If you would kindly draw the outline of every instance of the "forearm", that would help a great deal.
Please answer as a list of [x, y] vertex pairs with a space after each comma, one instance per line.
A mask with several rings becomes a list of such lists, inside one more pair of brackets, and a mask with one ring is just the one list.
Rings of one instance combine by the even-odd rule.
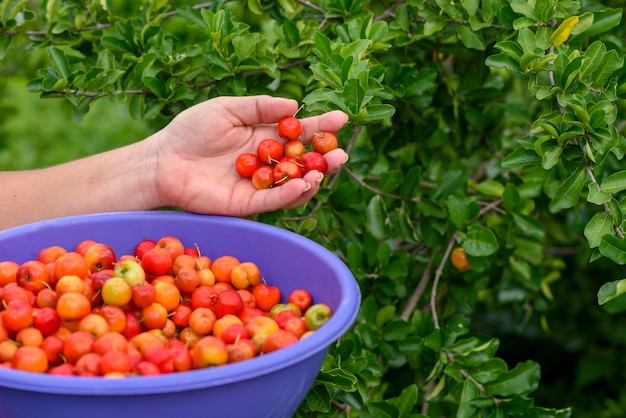
[[80, 214], [124, 210], [139, 210], [153, 208], [157, 203], [153, 198], [153, 190], [154, 156], [146, 152], [144, 144], [140, 142], [132, 145], [52, 167], [34, 170], [7, 172], [0, 172], [0, 230], [23, 224], [57, 217]]

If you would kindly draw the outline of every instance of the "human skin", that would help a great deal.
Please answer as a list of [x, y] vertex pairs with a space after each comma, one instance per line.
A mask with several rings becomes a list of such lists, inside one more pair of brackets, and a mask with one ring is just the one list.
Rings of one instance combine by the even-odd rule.
[[[302, 206], [318, 192], [323, 175], [316, 171], [309, 172], [302, 178], [296, 178], [278, 187], [258, 191], [249, 180], [241, 177], [236, 173], [234, 161], [243, 152], [255, 152], [259, 142], [267, 137], [279, 139], [276, 124], [281, 117], [296, 114], [299, 106], [295, 100], [264, 96], [232, 97], [222, 96], [202, 102], [183, 111], [161, 130], [144, 139], [126, 146], [50, 167], [30, 170], [0, 172], [0, 229], [52, 218], [90, 213], [155, 209], [161, 207], [174, 207], [197, 213], [236, 216], [243, 216]], [[309, 144], [314, 133], [321, 131], [339, 131], [347, 121], [347, 115], [339, 110], [302, 119], [303, 129], [301, 140]], [[327, 175], [335, 173], [349, 158], [344, 149], [338, 148], [324, 155], [328, 163]]]

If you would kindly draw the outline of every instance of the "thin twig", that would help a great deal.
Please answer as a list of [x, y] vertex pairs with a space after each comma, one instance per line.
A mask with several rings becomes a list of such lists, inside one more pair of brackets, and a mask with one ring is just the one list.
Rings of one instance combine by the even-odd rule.
[[398, 0], [397, 2], [393, 4], [390, 8], [386, 9], [383, 13], [375, 18], [374, 18], [373, 22], [375, 23], [382, 20], [395, 16], [395, 10], [401, 5], [405, 3], [405, 0]]
[[430, 280], [432, 270], [432, 266], [434, 255], [434, 253], [429, 260], [427, 265], [418, 284], [413, 293], [409, 299], [406, 306], [401, 315], [401, 319], [408, 320], [415, 309], [419, 300], [423, 294]]
[[437, 385], [437, 381], [436, 380], [432, 380], [428, 382], [424, 395], [424, 401], [422, 405], [420, 413], [425, 416], [428, 414], [429, 406], [428, 398]]
[[308, 1], [304, 0], [296, 0], [296, 2], [319, 13], [323, 15], [325, 15], [325, 10], [313, 4]]
[[437, 290], [440, 279], [443, 273], [444, 267], [449, 257], [458, 235], [458, 231], [455, 231], [448, 242], [445, 252], [441, 261], [435, 273], [435, 274], [431, 290], [430, 300], [431, 314], [433, 319], [434, 329], [440, 329], [437, 311], [436, 306], [437, 294]]

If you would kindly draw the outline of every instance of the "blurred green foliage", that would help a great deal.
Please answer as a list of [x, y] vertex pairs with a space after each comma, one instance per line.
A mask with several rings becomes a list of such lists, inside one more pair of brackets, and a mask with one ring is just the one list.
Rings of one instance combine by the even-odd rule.
[[25, 89], [27, 81], [21, 74], [5, 78], [1, 87], [0, 108], [2, 112], [0, 119], [0, 167], [4, 170], [17, 170], [44, 167], [72, 160], [135, 142], [150, 133], [150, 129], [146, 121], [131, 119], [125, 107], [112, 105], [104, 101], [94, 103], [93, 112], [86, 116], [82, 122], [78, 123], [73, 120], [69, 103], [58, 100], [42, 100]]

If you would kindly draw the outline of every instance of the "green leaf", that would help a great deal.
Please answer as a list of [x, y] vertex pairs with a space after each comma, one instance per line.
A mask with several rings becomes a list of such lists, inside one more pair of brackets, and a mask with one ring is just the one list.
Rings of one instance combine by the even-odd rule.
[[492, 255], [494, 253], [498, 250], [499, 246], [497, 239], [493, 231], [481, 225], [473, 224], [468, 227], [468, 231], [463, 241], [462, 245], [468, 255], [476, 257], [480, 257]]
[[418, 388], [416, 384], [410, 384], [403, 389], [400, 395], [396, 398], [394, 403], [398, 410], [398, 418], [410, 417], [414, 407], [416, 405], [418, 398]]
[[253, 55], [255, 51], [256, 47], [259, 42], [260, 35], [257, 33], [244, 33], [231, 40], [235, 48], [235, 53], [240, 61]]
[[[368, 36], [372, 43], [382, 42], [389, 31], [389, 27], [386, 21], [382, 20], [373, 24], [370, 29], [369, 36]], [[398, 10], [396, 8], [396, 13]], [[398, 18], [396, 14], [396, 19]]]
[[518, 190], [513, 183], [507, 183], [502, 198], [503, 198], [503, 202], [505, 209], [509, 212], [515, 212], [519, 211], [522, 202], [520, 194]]
[[285, 20], [283, 23], [283, 32], [286, 42], [289, 47], [295, 47], [299, 44], [300, 40], [300, 36], [299, 31], [295, 23], [289, 20]]
[[540, 368], [538, 364], [532, 361], [527, 361], [518, 364], [515, 368], [503, 374], [494, 381], [486, 385], [485, 388], [490, 395], [501, 396], [526, 395], [537, 389], [540, 377]]
[[387, 221], [385, 212], [384, 203], [380, 195], [375, 195], [368, 204], [366, 214], [368, 227], [373, 236], [378, 239], [384, 239], [387, 235]]
[[581, 168], [575, 171], [557, 188], [550, 204], [551, 211], [555, 212], [564, 209], [570, 208], [574, 206], [578, 203], [583, 188], [586, 180], [586, 172]]
[[554, 18], [554, 0], [536, 0], [533, 2], [535, 11], [534, 14], [537, 19], [541, 22], [546, 22]]
[[531, 3], [525, 0], [513, 0], [510, 2], [510, 6], [515, 13], [521, 14], [536, 21], [537, 20], [535, 16], [535, 11]]
[[514, 73], [522, 73], [522, 70], [519, 64], [519, 60], [517, 60], [503, 53], [499, 53], [488, 56], [485, 61], [485, 64], [490, 67], [503, 70], [507, 70]]
[[495, 180], [485, 180], [477, 185], [476, 189], [481, 193], [488, 196], [501, 197], [504, 192], [505, 188], [501, 183]]
[[353, 115], [357, 115], [360, 112], [363, 105], [363, 101], [365, 96], [365, 92], [364, 88], [360, 85], [359, 81], [355, 79], [351, 79], [346, 81], [342, 95], [342, 99], [343, 98], [349, 110], [351, 111]]
[[608, 8], [606, 9], [598, 10], [593, 12], [594, 16], [592, 25], [586, 30], [579, 35], [582, 38], [591, 38], [599, 34], [607, 32], [613, 28], [618, 26], [621, 22], [623, 10], [621, 9], [614, 9]]
[[626, 311], [626, 295], [621, 295], [607, 302], [602, 306], [604, 311], [610, 314], [615, 314], [620, 313]]
[[206, 27], [207, 25], [199, 12], [195, 9], [190, 6], [181, 6], [176, 9], [179, 15], [192, 23], [197, 25], [200, 27]]
[[457, 230], [464, 231], [466, 227], [470, 217], [470, 204], [469, 200], [466, 196], [450, 195], [447, 202], [448, 210], [449, 215], [452, 222]]
[[626, 279], [622, 279], [603, 284], [599, 290], [597, 294], [598, 304], [603, 305], [608, 302], [626, 293]]
[[476, 14], [479, 9], [480, 4], [479, 0], [461, 0], [461, 3], [467, 12], [468, 16], [472, 16], [476, 15]]
[[545, 235], [545, 229], [542, 223], [533, 217], [526, 215], [517, 214], [513, 214], [513, 219], [516, 226], [526, 235], [532, 237], [539, 238], [543, 238]]
[[599, 205], [609, 202], [611, 199], [611, 193], [606, 193], [600, 189], [597, 183], [593, 182], [588, 185], [589, 193], [588, 191], [587, 200], [588, 202], [593, 203]]
[[439, 18], [430, 18], [424, 23], [423, 31], [424, 35], [429, 36], [434, 34], [444, 29], [448, 26], [447, 22], [443, 19]]
[[578, 16], [579, 20], [577, 24], [571, 29], [571, 35], [574, 36], [581, 34], [592, 26], [594, 20], [594, 16], [592, 12], [584, 12]]
[[157, 97], [161, 98], [165, 98], [165, 86], [159, 78], [151, 76], [145, 76], [142, 81]]
[[404, 175], [402, 183], [399, 192], [401, 196], [407, 198], [411, 198], [415, 196], [416, 190], [420, 183], [422, 176], [422, 168], [418, 166], [412, 166]]
[[366, 107], [367, 114], [361, 123], [364, 124], [370, 124], [374, 123], [381, 122], [390, 118], [395, 114], [396, 110], [392, 105], [388, 104], [373, 104]]
[[501, 164], [503, 168], [517, 168], [538, 163], [542, 161], [542, 159], [534, 150], [530, 150], [521, 148], [518, 148], [505, 157]]
[[10, 46], [11, 42], [12, 36], [0, 36], [0, 60], [2, 60], [5, 58]]
[[320, 32], [316, 31], [314, 36], [316, 52], [324, 62], [325, 61], [329, 60], [332, 52], [331, 48], [330, 39]]
[[559, 145], [555, 145], [549, 148], [543, 155], [542, 160], [542, 167], [546, 170], [548, 170], [555, 166], [559, 162], [559, 158], [560, 158], [563, 152], [563, 148]]
[[326, 384], [334, 389], [337, 389], [349, 392], [356, 390], [357, 384], [358, 382], [355, 376], [340, 368], [335, 367], [328, 369], [323, 366], [318, 374], [316, 380], [317, 382]]
[[475, 383], [469, 379], [465, 379], [460, 396], [458, 410], [457, 408], [456, 418], [468, 418], [475, 417], [478, 409], [474, 407], [472, 403], [474, 399], [480, 396], [480, 393]]
[[48, 50], [48, 54], [53, 66], [60, 74], [62, 79], [67, 80], [71, 77], [71, 71], [70, 67], [69, 62], [65, 54], [60, 48], [54, 47], [50, 47]]
[[331, 396], [326, 386], [322, 384], [316, 383], [307, 393], [306, 397], [306, 401], [307, 405], [311, 410], [316, 411], [327, 412], [331, 410]]
[[613, 233], [613, 219], [604, 212], [597, 212], [592, 218], [585, 227], [584, 231], [584, 235], [588, 241], [590, 248], [595, 248], [600, 246], [603, 236]]
[[617, 264], [622, 265], [626, 264], [626, 240], [620, 239], [613, 235], [604, 235], [601, 240], [599, 247], [599, 250], [602, 255], [612, 260]]
[[414, 331], [408, 322], [403, 320], [393, 320], [384, 326], [382, 331], [385, 341], [397, 341], [402, 340], [408, 336]]
[[457, 35], [461, 41], [467, 48], [482, 51], [486, 48], [485, 42], [482, 36], [482, 32], [476, 32], [463, 25], [457, 27]]
[[612, 174], [602, 181], [600, 188], [602, 192], [609, 193], [616, 193], [621, 191], [626, 190], [626, 169]]
[[264, 12], [263, 8], [261, 4], [260, 0], [248, 0], [247, 3], [248, 7], [252, 13], [259, 15], [262, 15]]
[[532, 290], [536, 290], [536, 286], [531, 282], [532, 277], [531, 272], [531, 267], [527, 260], [518, 257], [510, 256], [508, 260], [512, 270], [518, 274], [521, 278], [524, 285]]
[[472, 368], [471, 371], [471, 375], [478, 381], [484, 384], [495, 380], [502, 374], [507, 372], [508, 368], [506, 363], [503, 359], [499, 358], [491, 358]]
[[333, 89], [339, 89], [343, 86], [343, 82], [340, 76], [334, 70], [330, 68], [327, 65], [319, 63], [321, 64], [312, 64], [310, 67], [311, 70], [315, 79], [326, 84], [328, 86]]
[[128, 103], [129, 111], [131, 117], [138, 120], [142, 119], [144, 113], [145, 105], [145, 95], [135, 94], [137, 95], [131, 95]]

